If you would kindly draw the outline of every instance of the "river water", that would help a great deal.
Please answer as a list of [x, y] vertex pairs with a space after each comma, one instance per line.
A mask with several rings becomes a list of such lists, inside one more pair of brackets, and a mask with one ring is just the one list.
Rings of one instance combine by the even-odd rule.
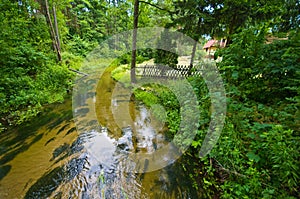
[[[75, 96], [72, 109], [72, 100], [70, 96], [62, 103], [47, 106], [42, 114], [29, 123], [12, 129], [0, 135], [0, 198], [115, 198], [201, 198], [201, 192], [193, 188], [192, 183], [182, 167], [183, 159], [172, 160], [168, 166], [152, 171], [147, 170], [147, 161], [143, 162], [140, 173], [131, 169], [132, 165], [125, 162], [128, 153], [139, 151], [146, 154], [150, 154], [162, 145], [168, 142], [164, 135], [165, 125], [152, 116], [151, 110], [133, 98], [123, 97], [122, 91], [116, 94], [117, 99], [112, 99], [113, 91], [116, 82], [112, 79], [108, 69], [99, 82], [95, 81], [98, 76], [91, 76], [84, 81], [90, 82], [93, 86]], [[95, 110], [90, 110], [90, 102], [95, 104]], [[118, 120], [114, 115], [118, 113]], [[127, 113], [122, 116], [123, 110]], [[97, 92], [93, 93], [94, 88]]]

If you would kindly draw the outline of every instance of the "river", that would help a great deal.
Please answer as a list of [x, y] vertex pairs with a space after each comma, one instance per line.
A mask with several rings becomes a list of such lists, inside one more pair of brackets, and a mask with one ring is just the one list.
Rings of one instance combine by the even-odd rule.
[[[131, 98], [122, 99], [122, 92], [117, 94], [118, 99], [112, 99], [112, 90], [116, 82], [112, 79], [108, 69], [107, 74], [102, 75], [101, 80], [96, 86], [96, 94], [85, 90], [83, 95], [78, 95], [73, 98], [73, 107], [71, 95], [64, 102], [46, 106], [43, 112], [29, 123], [13, 128], [0, 135], [0, 198], [114, 198], [171, 198], [201, 198], [201, 192], [193, 187], [188, 175], [182, 167], [184, 163], [182, 158], [172, 161], [168, 166], [148, 172], [147, 161], [144, 162], [142, 168], [143, 172], [135, 172], [131, 169], [132, 165], [122, 161], [127, 159], [126, 154], [133, 151], [140, 151], [146, 154], [151, 153], [168, 142], [164, 136], [165, 127], [153, 117], [150, 110], [141, 103]], [[96, 118], [91, 117], [89, 103], [94, 101]], [[95, 75], [86, 80], [95, 85]], [[124, 109], [129, 110], [129, 114], [122, 115]], [[119, 122], [113, 117], [117, 111]], [[111, 110], [117, 106], [118, 110]], [[125, 126], [120, 125], [122, 121]], [[95, 89], [92, 85], [91, 90]]]

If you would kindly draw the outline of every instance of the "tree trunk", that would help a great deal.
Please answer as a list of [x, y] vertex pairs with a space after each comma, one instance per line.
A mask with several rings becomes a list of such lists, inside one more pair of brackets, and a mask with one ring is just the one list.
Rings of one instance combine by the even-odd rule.
[[199, 40], [199, 36], [200, 34], [198, 29], [202, 26], [200, 26], [201, 24], [201, 20], [199, 17], [197, 24], [198, 30], [197, 28], [196, 33], [192, 51], [190, 64], [189, 66], [188, 75], [192, 75], [191, 74], [192, 71], [191, 71], [193, 67], [194, 57], [195, 59], [195, 54], [197, 49], [197, 45]]
[[191, 75], [191, 71], [193, 67], [193, 64], [194, 60], [197, 47], [198, 41], [196, 40], [194, 40], [193, 48], [192, 51], [190, 63], [189, 68], [188, 75]]
[[55, 33], [56, 33], [55, 37], [58, 49], [61, 55], [61, 51], [60, 40], [58, 27], [57, 18], [55, 6], [53, 6], [53, 13], [54, 21]]
[[58, 61], [61, 61], [61, 54], [59, 46], [56, 39], [56, 35], [54, 29], [51, 19], [49, 9], [48, 0], [45, 0], [46, 17], [46, 20], [49, 26], [51, 38], [52, 38], [53, 47], [56, 52]]
[[139, 0], [135, 0], [134, 5], [134, 22], [132, 42], [132, 49], [131, 66], [131, 83], [136, 83], [136, 75], [135, 71], [136, 65], [136, 51], [137, 33], [138, 24], [139, 6]]

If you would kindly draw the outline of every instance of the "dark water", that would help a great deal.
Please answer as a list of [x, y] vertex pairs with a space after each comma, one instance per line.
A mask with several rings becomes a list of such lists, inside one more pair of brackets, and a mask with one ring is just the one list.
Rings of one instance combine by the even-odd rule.
[[[112, 101], [112, 91], [115, 83], [111, 78], [108, 70], [108, 75], [103, 75], [100, 82], [95, 86], [97, 76], [86, 79], [91, 85], [73, 99], [73, 106], [75, 117], [73, 117], [71, 96], [61, 104], [57, 104], [46, 107], [45, 111], [31, 122], [18, 128], [14, 128], [0, 135], [0, 198], [138, 198], [201, 198], [201, 193], [193, 188], [188, 176], [184, 171], [182, 165], [182, 159], [174, 160], [167, 166], [158, 170], [148, 171], [149, 160], [147, 159], [143, 162], [141, 170], [145, 172], [135, 172], [131, 170], [132, 164], [122, 161], [127, 158], [128, 153], [134, 151], [140, 151], [144, 153], [151, 153], [167, 142], [164, 136], [164, 125], [151, 116], [151, 111], [143, 105], [133, 99], [122, 100], [122, 92], [118, 93], [119, 98]], [[114, 115], [112, 109], [118, 106], [118, 120]], [[129, 113], [122, 115], [122, 108]], [[90, 105], [92, 103], [96, 104], [92, 109]]]

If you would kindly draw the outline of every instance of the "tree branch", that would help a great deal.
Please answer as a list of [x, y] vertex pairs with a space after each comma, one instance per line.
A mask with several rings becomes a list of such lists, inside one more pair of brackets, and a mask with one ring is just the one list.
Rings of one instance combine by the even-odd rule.
[[163, 8], [160, 7], [156, 5], [149, 2], [143, 1], [139, 1], [140, 3], [144, 3], [151, 6], [156, 8], [160, 10], [168, 12], [169, 14], [173, 14], [176, 12], [173, 12], [167, 9]]
[[81, 72], [71, 68], [68, 68], [69, 70], [78, 74], [83, 75], [83, 77], [88, 76], [90, 76], [88, 74]]
[[240, 177], [246, 178], [250, 178], [248, 176], [241, 174], [235, 171], [230, 170], [224, 167], [219, 161], [215, 159], [215, 160], [219, 166], [220, 169], [228, 173], [228, 174], [232, 174], [236, 175]]

